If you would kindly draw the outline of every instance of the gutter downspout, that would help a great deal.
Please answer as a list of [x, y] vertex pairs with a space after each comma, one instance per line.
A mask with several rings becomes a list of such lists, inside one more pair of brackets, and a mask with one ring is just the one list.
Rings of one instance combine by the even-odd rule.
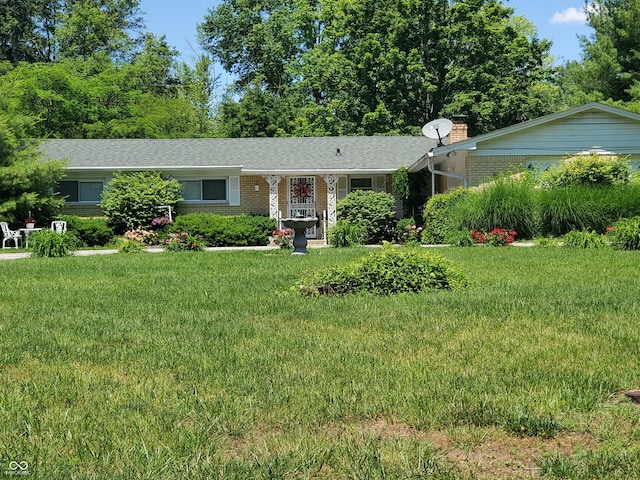
[[467, 178], [462, 175], [443, 171], [437, 170], [434, 167], [433, 162], [431, 154], [428, 159], [427, 167], [431, 174], [432, 192], [432, 196], [436, 195], [435, 194], [435, 176], [436, 174], [448, 177], [457, 179], [462, 180], [465, 188], [469, 187], [468, 186], [468, 182]]

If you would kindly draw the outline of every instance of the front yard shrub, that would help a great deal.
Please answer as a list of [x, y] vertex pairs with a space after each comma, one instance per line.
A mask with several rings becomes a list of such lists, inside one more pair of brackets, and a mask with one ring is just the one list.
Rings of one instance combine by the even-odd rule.
[[338, 220], [345, 220], [352, 225], [360, 225], [367, 229], [367, 243], [375, 243], [391, 239], [392, 234], [395, 223], [395, 201], [393, 195], [383, 192], [377, 192], [361, 190], [357, 190], [350, 193], [344, 198], [337, 203], [337, 216]]
[[608, 234], [612, 247], [617, 250], [640, 250], [640, 216], [637, 216], [629, 219], [621, 219], [618, 221], [609, 229]]
[[167, 206], [174, 208], [177, 203], [182, 200], [181, 185], [177, 180], [163, 178], [159, 172], [139, 172], [125, 173], [117, 172], [107, 185], [102, 194], [102, 199], [100, 206], [109, 220], [109, 224], [119, 233], [138, 227], [150, 227], [153, 219], [164, 215]]
[[437, 194], [430, 198], [427, 202], [423, 211], [424, 223], [424, 228], [421, 233], [422, 239], [422, 243], [429, 244], [440, 244], [445, 243], [447, 235], [451, 232], [455, 232], [460, 230], [459, 224], [456, 218], [452, 215], [452, 211], [458, 202], [462, 201], [468, 196], [472, 194], [471, 190], [461, 187], [447, 193]]
[[179, 215], [169, 227], [170, 232], [185, 231], [197, 237], [201, 237], [204, 244], [211, 247], [228, 246], [263, 246], [269, 244], [271, 233], [276, 229], [276, 220], [267, 217], [247, 215], [228, 216], [206, 213]]
[[365, 227], [361, 225], [354, 225], [345, 220], [339, 220], [334, 227], [330, 228], [328, 232], [328, 240], [330, 245], [343, 248], [366, 244], [365, 243], [368, 237], [367, 231]]
[[67, 228], [68, 232], [74, 233], [82, 245], [90, 247], [107, 245], [114, 238], [114, 231], [108, 224], [106, 219], [100, 218], [84, 218], [69, 215], [58, 218], [67, 222]]
[[353, 293], [367, 292], [377, 295], [388, 295], [402, 293], [419, 293], [427, 290], [456, 288], [466, 284], [464, 275], [441, 257], [425, 250], [417, 248], [407, 249], [386, 245], [377, 251], [359, 260], [321, 271], [300, 286], [301, 292], [306, 295], [343, 295]]
[[70, 255], [77, 245], [77, 238], [71, 233], [59, 234], [49, 229], [44, 230], [31, 234], [29, 241], [29, 247], [34, 257], [64, 257]]
[[605, 156], [594, 153], [589, 155], [579, 155], [567, 158], [558, 166], [551, 167], [541, 174], [541, 184], [553, 187], [561, 187], [575, 185], [600, 186], [618, 186], [628, 183], [630, 179], [631, 169], [628, 157], [610, 156]]
[[565, 234], [563, 247], [568, 248], [580, 248], [584, 249], [601, 248], [605, 247], [608, 245], [605, 237], [592, 230], [574, 230]]

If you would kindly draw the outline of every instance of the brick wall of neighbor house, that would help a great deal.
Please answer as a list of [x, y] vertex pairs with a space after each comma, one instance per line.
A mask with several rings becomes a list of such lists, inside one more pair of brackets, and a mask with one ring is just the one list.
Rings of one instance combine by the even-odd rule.
[[470, 156], [467, 160], [467, 175], [469, 186], [476, 186], [482, 184], [490, 177], [500, 172], [511, 170], [515, 172], [523, 168], [526, 163], [526, 158], [522, 156], [482, 156], [476, 157]]

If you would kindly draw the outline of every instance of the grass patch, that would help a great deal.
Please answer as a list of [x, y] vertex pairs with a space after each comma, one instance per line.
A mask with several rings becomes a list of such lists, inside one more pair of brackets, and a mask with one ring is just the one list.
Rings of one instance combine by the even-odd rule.
[[[600, 458], [606, 458], [612, 472], [635, 472], [640, 465], [634, 445], [640, 440], [639, 411], [619, 394], [640, 385], [637, 349], [640, 281], [637, 275], [638, 253], [629, 251], [513, 248], [438, 249], [438, 253], [458, 266], [470, 281], [468, 289], [382, 297], [367, 295], [307, 298], [289, 292], [308, 273], [349, 262], [369, 253], [368, 249], [323, 249], [295, 257], [283, 252], [192, 252], [12, 260], [0, 263], [0, 274], [11, 280], [0, 293], [3, 316], [0, 322], [0, 473], [8, 470], [10, 461], [26, 461], [35, 478], [410, 478], [422, 475], [437, 478], [513, 478], [523, 473], [558, 478], [567, 470], [588, 479]], [[472, 452], [484, 452], [489, 445], [502, 462], [474, 462]], [[534, 462], [529, 471], [518, 468], [518, 462]], [[575, 436], [589, 439], [583, 443], [567, 441]]]

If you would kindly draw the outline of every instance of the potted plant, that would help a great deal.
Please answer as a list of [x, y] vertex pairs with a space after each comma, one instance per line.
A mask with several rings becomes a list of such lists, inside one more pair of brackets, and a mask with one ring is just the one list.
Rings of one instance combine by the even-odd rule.
[[30, 210], [28, 216], [24, 221], [25, 225], [27, 229], [31, 229], [35, 228], [36, 220], [32, 217], [31, 212]]

